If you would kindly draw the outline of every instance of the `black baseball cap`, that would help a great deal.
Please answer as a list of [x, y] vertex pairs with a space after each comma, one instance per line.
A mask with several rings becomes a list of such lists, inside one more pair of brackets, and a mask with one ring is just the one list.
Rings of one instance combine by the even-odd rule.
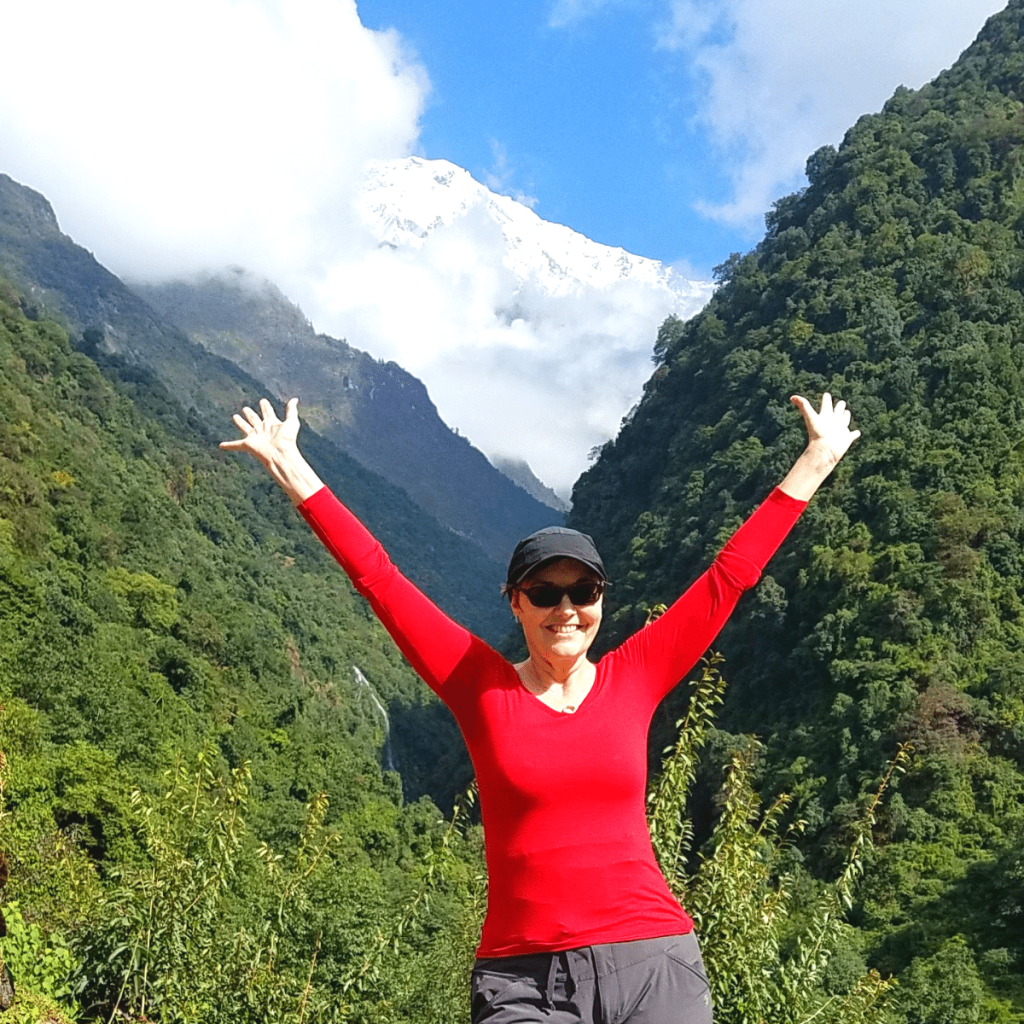
[[505, 589], [517, 586], [524, 579], [543, 564], [561, 558], [570, 558], [579, 561], [595, 572], [601, 580], [607, 582], [607, 577], [601, 558], [590, 535], [565, 527], [548, 527], [535, 532], [519, 542], [515, 548], [509, 563]]

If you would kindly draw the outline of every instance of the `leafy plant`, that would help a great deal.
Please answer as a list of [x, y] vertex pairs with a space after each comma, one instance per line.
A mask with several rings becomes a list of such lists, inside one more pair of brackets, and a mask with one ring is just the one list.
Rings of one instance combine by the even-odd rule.
[[760, 746], [752, 737], [731, 757], [714, 830], [692, 865], [693, 828], [685, 810], [687, 797], [696, 779], [696, 752], [704, 744], [725, 685], [718, 667], [722, 657], [714, 655], [705, 661], [700, 677], [693, 684], [687, 716], [678, 722], [679, 738], [664, 760], [660, 777], [651, 790], [648, 816], [655, 850], [670, 886], [694, 919], [712, 987], [716, 1020], [729, 1024], [801, 1024], [814, 1020], [836, 1024], [878, 1024], [885, 1019], [886, 996], [894, 983], [871, 970], [858, 977], [842, 993], [830, 994], [822, 987], [825, 971], [843, 943], [843, 915], [850, 909], [881, 800], [894, 775], [905, 770], [910, 753], [901, 747], [856, 822], [846, 861], [839, 878], [813, 898], [797, 898], [797, 876], [785, 863], [795, 836], [805, 823], [784, 824], [790, 798], [780, 795], [765, 809], [751, 782]]
[[243, 814], [249, 773], [246, 766], [220, 777], [212, 751], [204, 750], [192, 767], [180, 762], [167, 773], [168, 788], [158, 802], [137, 791], [132, 795], [150, 862], [139, 866], [119, 866], [112, 871], [112, 885], [101, 897], [96, 924], [82, 948], [83, 960], [77, 977], [77, 991], [93, 1009], [101, 1007], [112, 1018], [126, 1012], [135, 1017], [158, 1016], [187, 1021], [205, 1020], [218, 999], [217, 989], [231, 939], [222, 933], [225, 898], [244, 832]]
[[[400, 1011], [406, 1006], [415, 1019], [434, 1024], [457, 1024], [465, 1019], [468, 984], [484, 908], [486, 883], [482, 868], [473, 869], [466, 859], [467, 820], [477, 798], [475, 782], [458, 798], [450, 820], [422, 859], [420, 883], [399, 913], [380, 930], [361, 964], [346, 979], [343, 990], [349, 998], [361, 996], [374, 1007], [370, 1019], [377, 1022], [406, 1020]], [[454, 911], [448, 918], [447, 928], [434, 934], [428, 943], [417, 951], [415, 927], [421, 925], [432, 900], [445, 898]]]
[[62, 936], [56, 933], [46, 934], [38, 924], [26, 921], [18, 904], [11, 902], [3, 905], [3, 915], [7, 931], [0, 943], [3, 955], [2, 961], [14, 977], [20, 999], [28, 992], [63, 1006], [68, 1013], [73, 1015], [77, 1009], [71, 980], [77, 968], [77, 960], [70, 946]]

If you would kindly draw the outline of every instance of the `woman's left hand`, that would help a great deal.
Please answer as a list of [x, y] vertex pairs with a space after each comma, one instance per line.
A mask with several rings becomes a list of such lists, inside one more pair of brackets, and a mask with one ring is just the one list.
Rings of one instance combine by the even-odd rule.
[[839, 462], [854, 441], [861, 436], [860, 430], [850, 430], [851, 414], [844, 400], [840, 400], [834, 404], [830, 393], [826, 392], [822, 395], [820, 410], [816, 412], [810, 402], [804, 397], [797, 395], [792, 396], [790, 400], [800, 411], [804, 421], [808, 436], [808, 447], [816, 450], [834, 466]]
[[808, 434], [808, 445], [779, 486], [784, 493], [800, 500], [809, 500], [843, 457], [853, 442], [862, 435], [860, 431], [850, 429], [851, 413], [843, 400], [833, 403], [831, 394], [825, 392], [822, 397], [820, 410], [816, 411], [806, 398], [796, 395], [791, 397], [791, 401], [801, 412]]

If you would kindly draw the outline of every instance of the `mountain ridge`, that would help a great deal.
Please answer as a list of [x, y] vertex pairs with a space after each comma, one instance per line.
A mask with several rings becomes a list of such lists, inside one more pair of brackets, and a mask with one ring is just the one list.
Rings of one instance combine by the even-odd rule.
[[[60, 232], [56, 213], [43, 195], [0, 174], [0, 272], [35, 305], [33, 316], [52, 316], [86, 347], [122, 357], [127, 363], [152, 370], [174, 398], [202, 427], [211, 444], [231, 434], [231, 413], [263, 396], [278, 397], [268, 386], [227, 359], [213, 354], [171, 325], [88, 252]], [[453, 617], [494, 642], [507, 632], [507, 619], [496, 596], [504, 565], [469, 537], [459, 535], [416, 504], [409, 495], [320, 436], [311, 426], [304, 434], [305, 449], [327, 483], [336, 490], [385, 545], [397, 564]]]
[[441, 420], [423, 382], [392, 361], [384, 362], [342, 340], [318, 333], [298, 309], [276, 287], [237, 268], [228, 275], [212, 275], [157, 284], [134, 282], [130, 286], [166, 319], [213, 353], [229, 358], [268, 383], [280, 396], [299, 396], [303, 417], [318, 431], [370, 469], [404, 489], [422, 508], [460, 534], [475, 540], [499, 563], [507, 558], [518, 539], [536, 529], [560, 520], [560, 514], [493, 467], [484, 454]]

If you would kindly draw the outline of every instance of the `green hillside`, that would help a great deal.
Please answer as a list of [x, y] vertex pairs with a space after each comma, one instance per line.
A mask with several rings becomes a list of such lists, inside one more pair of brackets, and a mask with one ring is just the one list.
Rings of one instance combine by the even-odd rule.
[[[900, 88], [880, 113], [860, 118], [837, 150], [826, 146], [809, 157], [807, 188], [774, 204], [762, 243], [717, 268], [718, 289], [708, 307], [690, 322], [667, 321], [656, 340], [656, 368], [632, 419], [575, 487], [571, 524], [594, 534], [610, 560], [619, 635], [640, 624], [648, 606], [671, 600], [705, 565], [725, 536], [782, 475], [802, 446], [802, 428], [787, 396], [830, 390], [849, 401], [863, 435], [719, 641], [731, 687], [724, 714], [729, 730], [758, 733], [769, 745], [761, 769], [764, 790], [795, 793], [795, 814], [809, 821], [813, 842], [804, 852], [815, 874], [828, 871], [863, 788], [905, 738], [916, 745], [916, 761], [876, 828], [877, 847], [855, 916], [868, 962], [904, 979], [907, 1021], [1020, 1020], [1024, 1005], [1024, 514], [1024, 2], [1013, 0], [951, 69], [917, 92]], [[942, 1016], [910, 983], [967, 976], [975, 994], [963, 1016]]]
[[[88, 348], [98, 354], [115, 354], [144, 377], [151, 371], [213, 443], [232, 431], [230, 416], [244, 404], [254, 405], [261, 396], [275, 397], [273, 388], [196, 343], [168, 323], [85, 250], [60, 232], [55, 214], [44, 197], [0, 173], [0, 276], [7, 277], [25, 297], [34, 314], [58, 320], [76, 337], [89, 337]], [[303, 446], [325, 481], [336, 490], [379, 538], [400, 567], [445, 610], [480, 635], [494, 641], [507, 629], [507, 612], [497, 596], [505, 567], [475, 542], [444, 525], [412, 500], [408, 493], [307, 429]]]
[[[412, 790], [436, 782], [445, 793], [458, 783], [443, 761], [453, 733], [380, 626], [302, 521], [255, 466], [221, 453], [157, 381], [120, 360], [76, 350], [56, 324], [26, 318], [11, 287], [4, 285], [0, 301], [0, 767], [0, 859], [11, 873], [2, 902], [9, 932], [2, 954], [27, 994], [76, 1003], [83, 1019], [107, 1018], [116, 1005], [163, 1019], [239, 1019], [248, 998], [250, 1019], [287, 1020], [298, 1008], [315, 947], [319, 965], [315, 1019], [382, 999], [412, 998], [409, 978], [375, 982], [385, 948], [373, 952], [415, 903], [437, 852], [463, 848], [429, 800], [403, 801], [399, 774], [381, 769], [381, 759], [394, 758]], [[459, 907], [438, 890], [429, 910], [407, 925], [424, 958], [443, 955], [429, 939], [443, 925], [461, 942]], [[380, 705], [390, 708], [395, 727], [388, 737]], [[458, 864], [476, 864], [469, 848]]]

